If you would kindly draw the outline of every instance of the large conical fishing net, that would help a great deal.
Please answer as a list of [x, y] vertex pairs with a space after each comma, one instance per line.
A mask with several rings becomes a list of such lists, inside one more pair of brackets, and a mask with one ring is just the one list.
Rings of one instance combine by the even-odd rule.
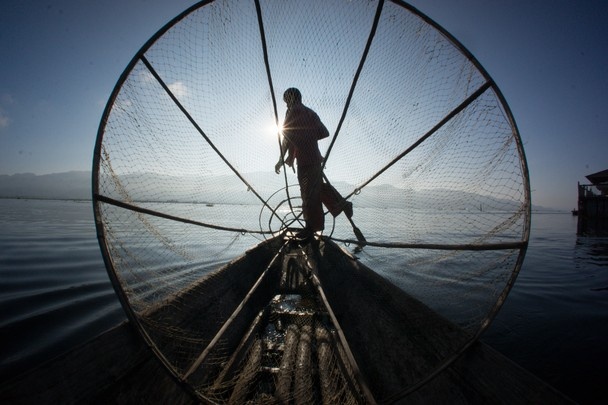
[[[521, 266], [529, 237], [530, 201], [527, 169], [519, 133], [499, 89], [475, 59], [448, 32], [401, 1], [255, 1], [204, 1], [192, 7], [159, 31], [137, 54], [119, 80], [105, 110], [96, 145], [94, 168], [94, 205], [100, 243], [110, 277], [131, 320], [163, 363], [199, 400], [221, 403], [308, 401], [330, 403], [390, 402], [407, 395], [448, 365], [485, 330], [506, 297]], [[297, 176], [286, 165], [278, 176], [273, 170], [280, 153], [278, 130], [287, 111], [281, 95], [289, 87], [300, 89], [304, 104], [315, 110], [331, 134], [320, 143], [327, 180], [354, 206], [353, 224], [343, 215], [325, 214], [325, 229], [311, 246], [291, 241], [292, 233], [303, 225]]]

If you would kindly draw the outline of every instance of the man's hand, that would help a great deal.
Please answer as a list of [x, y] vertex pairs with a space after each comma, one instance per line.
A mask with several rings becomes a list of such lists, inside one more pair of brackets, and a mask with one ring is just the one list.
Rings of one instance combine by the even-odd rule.
[[289, 154], [285, 160], [281, 159], [276, 163], [275, 168], [275, 172], [280, 175], [280, 170], [283, 163], [293, 168], [295, 174], [294, 161], [294, 156], [293, 154]]

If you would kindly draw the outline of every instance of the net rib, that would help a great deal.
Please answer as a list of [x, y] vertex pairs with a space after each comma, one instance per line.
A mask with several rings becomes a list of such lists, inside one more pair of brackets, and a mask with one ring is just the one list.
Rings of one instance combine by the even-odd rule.
[[[144, 55], [140, 55], [140, 59], [176, 105], [210, 146], [222, 160], [233, 172], [248, 188], [267, 208], [271, 209], [266, 202], [255, 189], [226, 158], [210, 139], [190, 114], [173, 93]], [[277, 216], [280, 222], [282, 220]]]
[[[279, 126], [279, 121], [277, 105], [274, 87], [272, 79], [271, 71], [269, 62], [267, 45], [263, 21], [261, 7], [259, 0], [254, 0], [255, 4], [259, 30], [266, 72], [273, 105], [273, 109], [275, 117], [275, 123], [278, 130]], [[291, 199], [288, 188], [287, 172], [284, 167], [284, 162], [283, 165], [283, 175], [285, 184], [288, 204], [291, 211], [295, 215], [293, 207], [291, 203]], [[277, 131], [277, 138], [279, 146], [281, 161], [285, 152], [283, 149], [279, 131]], [[285, 223], [283, 223], [284, 227]]]
[[250, 298], [256, 290], [268, 273], [273, 265], [281, 255], [282, 252], [289, 242], [287, 240], [276, 253], [264, 271], [232, 314], [224, 323], [215, 336], [199, 356], [197, 357], [188, 370], [182, 377], [184, 381], [193, 373], [196, 371], [219, 340], [241, 311], [246, 305]]
[[[316, 289], [328, 312], [328, 314], [335, 328], [341, 345], [352, 369], [354, 377], [362, 390], [362, 398], [360, 398], [361, 402], [364, 403], [372, 404], [376, 403], [375, 399], [367, 384], [351, 350], [347, 340], [335, 314], [332, 309], [323, 289], [320, 281], [317, 275], [313, 273], [311, 276], [311, 280]], [[339, 361], [341, 364], [342, 360], [338, 355]], [[346, 368], [342, 363], [342, 367]], [[356, 392], [354, 388], [352, 392]]]
[[268, 82], [272, 99], [274, 115], [275, 115], [275, 122], [278, 128], [278, 114], [276, 98], [270, 69], [269, 62], [266, 39], [263, 21], [260, 3], [259, 4], [259, 0], [255, 0], [255, 4], [257, 16], [261, 42], [263, 53], [264, 60]]
[[330, 143], [323, 162], [322, 169], [324, 169], [329, 156], [340, 130], [345, 118], [358, 81], [359, 77], [364, 65], [375, 34], [382, 11], [384, 3], [384, 0], [380, 0], [377, 7], [376, 12], [370, 33], [365, 47], [358, 67], [353, 79], [353, 81], [341, 116], [335, 132]]
[[94, 199], [99, 202], [102, 202], [133, 211], [178, 222], [214, 229], [226, 231], [237, 232], [243, 234], [247, 233], [254, 234], [271, 234], [271, 231], [251, 230], [240, 228], [233, 228], [210, 224], [179, 217], [144, 208], [117, 200], [98, 194], [94, 194]]
[[[402, 243], [374, 242], [366, 241], [367, 246], [390, 248], [413, 249], [440, 250], [451, 250], [474, 251], [499, 250], [508, 250], [525, 248], [524, 247], [528, 244], [522, 241], [516, 242], [495, 243], [485, 244], [442, 244], [420, 243]], [[334, 238], [330, 238], [334, 241], [351, 244], [359, 244], [357, 240]]]
[[353, 195], [358, 193], [365, 187], [400, 160], [412, 151], [439, 130], [455, 116], [462, 111], [485, 92], [489, 88], [494, 84], [490, 81], [487, 81], [481, 86], [458, 106], [449, 113], [424, 135], [415, 142], [409, 147], [371, 177], [360, 186], [345, 197], [346, 200]]

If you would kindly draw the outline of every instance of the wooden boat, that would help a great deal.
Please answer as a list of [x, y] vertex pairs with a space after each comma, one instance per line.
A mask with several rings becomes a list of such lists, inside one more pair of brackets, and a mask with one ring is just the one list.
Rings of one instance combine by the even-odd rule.
[[[152, 325], [170, 317], [175, 328], [197, 328], [207, 345], [180, 343], [178, 335], [157, 329], [137, 327], [152, 347], [147, 347], [137, 335], [131, 324], [124, 324], [64, 356], [2, 386], [0, 399], [9, 403], [33, 403], [41, 400], [64, 403], [99, 402], [191, 403], [196, 402], [223, 403], [424, 403], [434, 402], [469, 403], [569, 403], [560, 393], [480, 343], [469, 344], [471, 337], [456, 326], [400, 290], [331, 241], [323, 238], [305, 244], [280, 236], [266, 241], [155, 309], [144, 318]], [[217, 315], [218, 299], [227, 320], [218, 328], [209, 327], [207, 320]], [[196, 357], [195, 363], [181, 365], [170, 353], [181, 353], [183, 358]], [[185, 297], [193, 298], [187, 313], [175, 305]], [[445, 362], [445, 357], [454, 357], [455, 362]], [[154, 329], [156, 336], [147, 336]]]
[[[474, 57], [443, 28], [401, 0], [386, 2], [272, 2], [201, 2], [184, 11], [149, 39], [124, 70], [109, 99], [100, 124], [93, 161], [93, 201], [98, 238], [108, 274], [131, 323], [176, 384], [195, 401], [218, 403], [388, 403], [418, 399], [441, 402], [462, 398], [480, 403], [485, 398], [513, 399], [495, 379], [485, 387], [467, 388], [467, 366], [440, 385], [434, 385], [476, 341], [503, 303], [523, 263], [530, 232], [530, 186], [523, 145], [509, 107], [496, 84]], [[285, 169], [280, 177], [271, 170], [278, 153], [283, 156], [280, 122], [280, 92], [291, 87], [295, 76], [306, 90], [306, 101], [319, 110], [332, 137], [323, 153], [324, 178], [341, 183], [339, 194], [350, 203], [357, 195], [357, 220], [368, 239], [350, 218], [327, 227], [323, 236], [305, 243], [293, 238], [294, 228], [304, 228], [302, 206]], [[335, 243], [374, 249], [380, 259], [362, 263]], [[264, 241], [236, 260], [234, 242], [241, 235]], [[265, 122], [274, 123], [279, 149], [270, 148], [259, 134]], [[214, 210], [199, 210], [197, 206], [167, 201], [215, 201]], [[457, 314], [449, 320], [438, 313], [458, 300]], [[401, 263], [382, 269], [377, 262], [400, 256]], [[220, 250], [233, 261], [218, 269]], [[417, 299], [407, 293], [414, 283], [421, 294]], [[528, 395], [515, 383], [518, 399]]]

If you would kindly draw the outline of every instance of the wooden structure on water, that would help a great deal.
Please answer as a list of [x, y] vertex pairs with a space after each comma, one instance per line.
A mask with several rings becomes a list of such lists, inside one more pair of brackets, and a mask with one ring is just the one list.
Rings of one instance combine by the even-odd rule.
[[585, 176], [592, 184], [586, 185], [578, 184], [578, 206], [577, 213], [578, 217], [577, 234], [580, 236], [608, 236], [608, 169], [603, 171]]
[[[269, 240], [217, 272], [224, 277], [211, 277], [212, 284], [200, 283], [192, 287], [200, 291], [200, 310], [204, 310], [206, 302], [222, 297], [226, 304], [235, 308], [229, 322], [218, 331], [209, 331], [221, 337], [224, 346], [231, 345], [232, 356], [220, 366], [195, 367], [182, 379], [172, 375], [129, 323], [122, 324], [62, 356], [0, 386], [0, 403], [161, 403], [184, 404], [204, 402], [212, 386], [224, 386], [224, 380], [236, 381], [215, 398], [218, 402], [241, 403], [251, 399], [252, 391], [266, 390], [265, 397], [258, 397], [253, 403], [457, 403], [467, 404], [488, 403], [572, 403], [548, 385], [482, 343], [476, 341], [437, 374], [432, 371], [448, 356], [453, 355], [469, 338], [458, 328], [369, 269], [330, 241], [314, 242], [306, 246], [290, 243], [274, 266], [264, 269], [269, 276], [255, 289], [244, 288], [256, 280], [254, 266], [267, 260], [275, 240]], [[191, 380], [195, 377], [207, 381], [205, 391], [197, 391]], [[280, 344], [273, 344], [268, 332], [284, 334]], [[171, 310], [171, 304], [158, 309], [158, 315], [167, 316]], [[199, 313], [193, 313], [189, 323], [206, 318]], [[266, 359], [277, 356], [278, 362], [273, 367]], [[201, 355], [199, 365], [210, 359]], [[215, 350], [210, 344], [203, 354]], [[291, 362], [301, 367], [283, 367]], [[405, 397], [403, 387], [410, 387]], [[245, 300], [249, 305], [236, 305]]]

